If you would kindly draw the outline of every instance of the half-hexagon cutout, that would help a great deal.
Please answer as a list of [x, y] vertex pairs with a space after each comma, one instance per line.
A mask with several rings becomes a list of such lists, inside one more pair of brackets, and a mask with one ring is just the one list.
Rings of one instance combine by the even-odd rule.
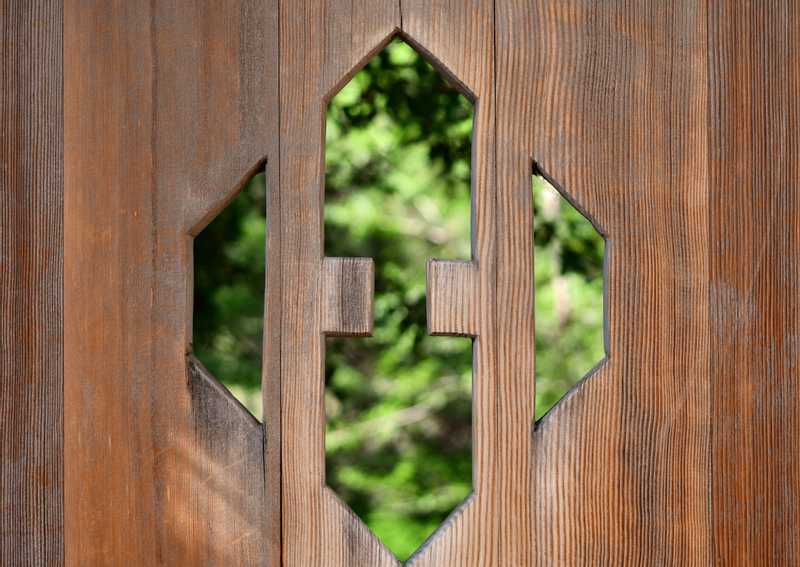
[[331, 100], [327, 108], [325, 216], [325, 255], [329, 257], [370, 257], [374, 263], [374, 329], [371, 337], [328, 337], [326, 348], [326, 482], [401, 562], [406, 560], [472, 492], [471, 418], [472, 414], [472, 338], [428, 335], [426, 328], [426, 263], [429, 258], [470, 259], [470, 188], [471, 142], [474, 108], [472, 102], [408, 44], [396, 38], [360, 70]]
[[246, 182], [241, 190], [194, 238], [193, 263], [193, 280], [192, 351], [195, 358], [257, 419], [262, 420], [261, 376], [265, 286], [266, 196], [265, 174], [262, 168]]
[[604, 234], [579, 208], [567, 193], [539, 171], [535, 170], [532, 182], [534, 210], [534, 237], [536, 413], [537, 420], [544, 416], [606, 357], [604, 271], [606, 244]]

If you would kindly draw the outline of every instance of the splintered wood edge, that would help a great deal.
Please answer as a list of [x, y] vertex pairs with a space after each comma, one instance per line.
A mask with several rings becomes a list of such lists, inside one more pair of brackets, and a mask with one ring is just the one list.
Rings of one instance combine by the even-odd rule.
[[329, 336], [371, 336], [373, 329], [374, 265], [372, 258], [339, 258], [327, 257], [323, 258], [320, 283], [322, 332]]
[[428, 333], [432, 335], [477, 336], [479, 332], [477, 299], [478, 271], [475, 263], [467, 261], [454, 261], [430, 260], [427, 265], [427, 315]]

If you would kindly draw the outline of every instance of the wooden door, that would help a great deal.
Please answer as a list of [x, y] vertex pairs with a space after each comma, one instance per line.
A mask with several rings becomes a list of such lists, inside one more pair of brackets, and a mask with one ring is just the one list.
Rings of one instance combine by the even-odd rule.
[[[0, 562], [4, 565], [153, 565], [384, 566], [397, 562], [324, 485], [322, 366], [325, 334], [359, 334], [370, 331], [371, 265], [368, 259], [324, 258], [321, 231], [324, 104], [362, 64], [398, 34], [436, 63], [476, 100], [473, 171], [473, 261], [429, 264], [429, 331], [474, 337], [474, 494], [409, 563], [420, 566], [639, 565], [792, 565], [800, 563], [800, 293], [800, 4], [790, 0], [755, 2], [536, 0], [267, 0], [117, 2], [1, 0], [0, 5], [0, 370]], [[534, 388], [531, 174], [546, 171], [607, 234], [607, 361], [535, 427]], [[192, 239], [260, 168], [266, 168], [269, 192], [263, 387], [265, 419], [260, 425], [190, 356]]]

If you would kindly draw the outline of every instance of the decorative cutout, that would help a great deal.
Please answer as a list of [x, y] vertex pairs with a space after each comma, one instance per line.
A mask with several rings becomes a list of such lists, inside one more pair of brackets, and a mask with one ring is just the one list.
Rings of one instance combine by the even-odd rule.
[[[448, 328], [426, 308], [426, 260], [431, 257], [470, 258], [470, 153], [473, 109], [469, 100], [445, 82], [440, 74], [409, 46], [397, 39], [374, 58], [332, 99], [327, 112], [325, 246], [326, 257], [322, 276], [328, 278], [336, 261], [360, 262], [363, 270], [369, 269], [360, 256], [374, 258], [374, 334], [369, 338], [328, 338], [326, 351], [327, 483], [400, 560], [406, 560], [471, 492], [471, 411], [472, 340], [466, 337], [431, 337], [426, 330], [426, 319], [433, 333], [471, 335], [469, 321], [464, 322], [463, 332]], [[326, 298], [323, 319], [327, 335], [365, 335], [362, 317], [345, 323]], [[367, 309], [363, 282], [349, 287], [356, 314]], [[470, 276], [470, 262], [438, 262], [433, 266], [462, 266]], [[441, 270], [432, 270], [435, 281]], [[345, 294], [324, 292], [339, 298]]]
[[603, 233], [574, 205], [574, 201], [540, 174], [534, 174], [533, 182], [534, 224], [535, 325], [536, 339], [536, 416], [538, 420], [549, 411], [604, 358], [606, 351], [604, 332], [604, 266], [605, 242]]
[[262, 420], [261, 376], [265, 273], [266, 205], [265, 174], [261, 171], [247, 182], [242, 190], [194, 239], [193, 354], [257, 419]]

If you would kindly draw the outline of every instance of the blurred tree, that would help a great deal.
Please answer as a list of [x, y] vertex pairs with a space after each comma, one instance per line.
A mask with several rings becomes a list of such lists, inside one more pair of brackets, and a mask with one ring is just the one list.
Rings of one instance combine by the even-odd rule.
[[[400, 559], [406, 559], [471, 491], [471, 340], [452, 337], [431, 337], [426, 334], [425, 265], [428, 258], [466, 259], [470, 258], [470, 170], [473, 105], [406, 44], [395, 40], [350, 81], [328, 106], [326, 136], [325, 251], [327, 256], [367, 256], [375, 259], [375, 333], [370, 339], [328, 339], [326, 356], [327, 482]], [[265, 192], [263, 175], [255, 178], [246, 189], [196, 240], [194, 349], [198, 357], [260, 418], [260, 355], [264, 276]], [[602, 272], [603, 242], [588, 222], [538, 176], [534, 178], [536, 299], [537, 417], [541, 415], [602, 357]]]
[[375, 333], [370, 339], [329, 339], [326, 359], [328, 428], [326, 438], [328, 482], [398, 557], [405, 560], [471, 491], [471, 339], [426, 335], [425, 268], [429, 257], [470, 259], [470, 170], [473, 105], [407, 45], [397, 40], [368, 64], [332, 101], [328, 109], [326, 149], [325, 249], [328, 256], [368, 256], [375, 259]]

